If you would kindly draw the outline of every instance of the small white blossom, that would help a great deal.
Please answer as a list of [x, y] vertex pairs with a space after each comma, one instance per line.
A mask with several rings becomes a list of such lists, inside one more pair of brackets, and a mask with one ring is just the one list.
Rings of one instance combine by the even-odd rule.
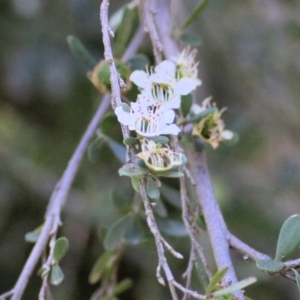
[[132, 102], [130, 112], [123, 111], [122, 105], [114, 109], [120, 123], [128, 126], [130, 130], [135, 130], [139, 135], [151, 137], [154, 136], [158, 136], [162, 134], [167, 134], [178, 135], [180, 130], [178, 126], [174, 124], [170, 124], [174, 121], [175, 115], [174, 110], [167, 109], [162, 105], [149, 98], [144, 95], [140, 94], [136, 102]]
[[198, 137], [205, 142], [209, 143], [214, 149], [217, 148], [220, 142], [225, 140], [229, 140], [233, 138], [233, 134], [230, 130], [225, 130], [225, 126], [224, 122], [221, 118], [222, 114], [226, 108], [224, 108], [219, 111], [217, 108], [215, 103], [211, 104], [211, 96], [203, 101], [201, 106], [194, 104], [191, 109], [194, 114], [198, 114], [214, 106], [216, 109], [215, 111], [202, 119], [198, 122], [194, 124], [192, 134]]
[[201, 81], [198, 78], [198, 71], [197, 66], [198, 68], [198, 62], [195, 62], [195, 57], [197, 53], [197, 50], [195, 49], [191, 51], [190, 52], [190, 47], [187, 47], [181, 52], [179, 56], [172, 59], [172, 61], [174, 61], [177, 66], [177, 73], [176, 75], [178, 79], [183, 78], [188, 78], [194, 80], [196, 85], [201, 85]]
[[168, 171], [174, 167], [178, 167], [183, 164], [183, 155], [180, 153], [176, 153], [172, 151], [168, 145], [161, 146], [161, 144], [157, 144], [153, 141], [145, 139], [141, 141], [142, 152], [136, 155], [142, 159], [143, 159], [148, 168], [153, 171], [158, 172]]
[[189, 94], [193, 90], [194, 90], [199, 83], [193, 79], [189, 78], [182, 78], [178, 79], [176, 75], [176, 66], [173, 62], [169, 60], [165, 60], [155, 67], [154, 71], [151, 69], [146, 72], [144, 71], [134, 71], [131, 75], [129, 79], [142, 89], [142, 93], [147, 95], [148, 97], [152, 97], [159, 103], [166, 105], [168, 104], [168, 108], [180, 108], [180, 96]]

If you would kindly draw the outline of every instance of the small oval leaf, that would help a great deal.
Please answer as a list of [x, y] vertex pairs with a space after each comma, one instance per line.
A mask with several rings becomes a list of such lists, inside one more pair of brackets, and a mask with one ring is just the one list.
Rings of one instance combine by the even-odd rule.
[[179, 221], [170, 219], [161, 218], [157, 218], [157, 224], [161, 232], [162, 232], [168, 235], [178, 237], [186, 236], [187, 235], [187, 231], [183, 223]]
[[124, 292], [132, 287], [133, 283], [131, 279], [125, 279], [123, 280], [113, 289], [112, 293], [115, 297], [116, 296]]
[[[226, 294], [231, 293], [238, 290], [241, 290], [250, 285], [256, 282], [258, 280], [254, 277], [249, 277], [249, 278], [242, 280], [235, 284], [229, 286], [223, 289], [217, 291], [212, 294], [213, 297], [218, 297], [222, 296]], [[216, 298], [218, 299], [220, 298]]]
[[165, 177], [170, 178], [176, 178], [183, 177], [184, 175], [184, 173], [179, 171], [175, 172], [168, 172], [156, 173], [157, 176]]
[[137, 54], [128, 60], [128, 62], [129, 66], [132, 71], [139, 70], [145, 70], [145, 67], [150, 64], [150, 62], [147, 56], [143, 54]]
[[208, 285], [206, 289], [206, 293], [207, 295], [214, 291], [217, 287], [217, 285], [223, 278], [228, 270], [228, 268], [224, 268], [222, 269], [217, 271], [213, 276]]
[[107, 134], [112, 127], [118, 123], [118, 122], [117, 118], [115, 114], [110, 112], [111, 113], [107, 113], [103, 118], [100, 125], [101, 131], [103, 134]]
[[158, 143], [161, 144], [165, 144], [169, 143], [169, 138], [165, 136], [156, 136], [152, 137], [149, 137], [146, 139], [154, 141], [157, 145]]
[[181, 209], [181, 199], [180, 192], [176, 189], [172, 187], [168, 186], [164, 184], [165, 185], [162, 185], [161, 189], [160, 189], [164, 199], [169, 203], [176, 207]]
[[277, 244], [275, 260], [282, 261], [289, 257], [299, 246], [300, 244], [300, 215], [293, 215], [286, 220], [281, 228], [278, 239]]
[[60, 261], [65, 255], [67, 252], [69, 248], [69, 243], [66, 237], [61, 237], [57, 239], [55, 243], [54, 248], [53, 258], [56, 263]]
[[111, 250], [115, 249], [125, 242], [125, 236], [126, 232], [132, 226], [133, 218], [133, 214], [129, 214], [124, 216], [111, 225], [108, 229], [104, 240], [104, 245], [107, 250]]
[[25, 240], [28, 242], [35, 243], [38, 239], [43, 228], [43, 224], [41, 225], [32, 231], [25, 234]]
[[141, 220], [136, 217], [134, 217], [131, 224], [126, 230], [124, 237], [125, 241], [129, 244], [136, 245], [140, 243], [143, 239], [145, 235], [141, 222]]
[[138, 141], [136, 138], [130, 137], [128, 137], [123, 140], [123, 144], [128, 145], [126, 146], [131, 146], [135, 145]]
[[191, 108], [193, 101], [192, 95], [191, 94], [187, 94], [189, 95], [181, 96], [181, 110], [183, 117], [186, 117], [188, 114]]
[[88, 150], [88, 158], [90, 162], [95, 163], [99, 161], [101, 156], [101, 151], [100, 151], [104, 142], [102, 137], [98, 137], [89, 145]]
[[150, 203], [152, 204], [154, 213], [160, 217], [167, 217], [168, 213], [168, 212], [164, 204], [160, 198], [156, 199], [155, 199], [154, 203]]
[[[110, 199], [118, 210], [119, 211], [125, 213], [126, 213], [132, 210], [132, 197], [128, 196], [128, 195], [126, 196], [126, 193], [122, 195], [117, 192], [113, 190], [110, 193]], [[124, 197], [125, 195], [126, 197]]]
[[108, 145], [118, 160], [122, 163], [126, 163], [126, 147], [124, 145], [117, 142], [107, 137], [106, 137]]
[[58, 285], [62, 282], [64, 278], [64, 274], [59, 265], [53, 265], [51, 269], [50, 279], [50, 283], [53, 285]]
[[267, 272], [274, 273], [280, 272], [283, 268], [284, 267], [284, 263], [279, 261], [273, 260], [257, 260], [256, 262], [256, 266], [260, 269]]
[[93, 284], [97, 282], [101, 279], [103, 273], [108, 270], [111, 269], [112, 262], [114, 261], [113, 258], [115, 252], [113, 251], [106, 251], [99, 257], [93, 266], [89, 276], [89, 283]]
[[133, 188], [135, 191], [140, 192], [140, 190], [139, 179], [135, 177], [131, 177], [131, 180]]
[[158, 199], [160, 196], [160, 192], [157, 186], [156, 185], [155, 181], [149, 176], [147, 178], [147, 183], [146, 187], [147, 195], [152, 199]]
[[97, 64], [96, 60], [94, 59], [85, 47], [77, 37], [73, 35], [69, 35], [67, 38], [67, 42], [71, 51], [74, 55], [77, 58], [85, 64], [89, 69], [93, 69]]
[[132, 164], [127, 164], [120, 168], [118, 172], [120, 176], [124, 176], [135, 177], [141, 178], [142, 177], [148, 173], [148, 170], [146, 169], [144, 169], [136, 165]]

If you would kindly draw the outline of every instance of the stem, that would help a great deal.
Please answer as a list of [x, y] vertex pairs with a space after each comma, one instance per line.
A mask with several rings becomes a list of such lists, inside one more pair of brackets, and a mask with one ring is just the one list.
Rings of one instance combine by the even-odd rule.
[[50, 199], [49, 205], [45, 217], [45, 221], [43, 229], [22, 271], [17, 281], [13, 290], [13, 295], [11, 300], [20, 300], [23, 294], [26, 286], [43, 251], [47, 244], [49, 237], [57, 230], [60, 223], [60, 215], [61, 209], [68, 194], [70, 188], [89, 143], [93, 136], [98, 126], [99, 122], [109, 107], [109, 96], [105, 96], [102, 101], [99, 107], [90, 123], [74, 153], [70, 160], [66, 169], [60, 180], [57, 184], [53, 193]]
[[[237, 277], [236, 277], [229, 251], [229, 243], [227, 239], [227, 229], [222, 215], [213, 190], [203, 151], [198, 151], [194, 150], [188, 152], [189, 160], [191, 162], [191, 169], [197, 184], [196, 187], [196, 192], [198, 200], [203, 212], [208, 230], [211, 243], [215, 259], [218, 269], [229, 268], [223, 279], [224, 287], [237, 283]], [[238, 300], [243, 300], [244, 298], [242, 291], [237, 291], [234, 293]]]

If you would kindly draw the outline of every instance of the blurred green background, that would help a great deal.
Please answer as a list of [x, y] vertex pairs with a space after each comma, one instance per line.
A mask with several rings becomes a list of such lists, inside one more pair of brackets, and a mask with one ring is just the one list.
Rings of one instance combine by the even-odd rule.
[[[300, 44], [300, 2], [295, 0], [233, 1], [235, 0], [211, 1], [201, 18], [187, 30], [199, 34], [202, 41], [198, 51], [200, 62], [199, 71], [203, 84], [198, 90], [199, 103], [210, 94], [220, 107], [229, 107], [224, 116], [228, 128], [238, 133], [239, 141], [235, 144], [222, 145], [215, 151], [208, 148], [209, 165], [216, 192], [230, 230], [246, 242], [261, 251], [274, 256], [277, 237], [282, 224], [291, 214], [300, 213]], [[33, 246], [24, 241], [24, 235], [42, 223], [47, 203], [55, 184], [63, 172], [101, 98], [86, 76], [87, 69], [71, 55], [66, 42], [67, 35], [76, 34], [99, 61], [103, 54], [99, 17], [99, 1], [89, 0], [48, 1], [36, 0], [1, 0], [0, 5], [0, 107], [0, 294], [12, 288]], [[129, 187], [129, 178], [118, 178], [117, 171], [121, 165], [108, 148], [104, 146], [99, 163], [93, 164], [85, 159], [75, 182], [62, 217], [64, 225], [59, 234], [69, 237], [70, 250], [61, 264], [66, 277], [61, 285], [53, 288], [54, 299], [88, 299], [96, 287], [88, 284], [88, 276], [93, 264], [103, 250], [98, 229], [114, 222], [120, 215], [109, 199], [109, 191]], [[125, 300], [170, 299], [168, 291], [156, 282], [155, 269], [157, 258], [154, 249], [130, 246], [126, 251], [120, 267], [120, 278], [131, 277], [135, 286], [119, 298]], [[299, 294], [294, 284], [279, 276], [271, 277], [256, 269], [254, 263], [243, 261], [241, 257], [232, 252], [240, 279], [253, 275], [260, 280], [246, 290], [249, 297], [266, 300], [299, 299]], [[175, 24], [182, 24], [197, 2], [193, 0], [171, 2]], [[23, 299], [36, 299], [40, 286], [40, 278], [34, 274]], [[188, 254], [188, 239], [172, 240], [176, 249]], [[185, 263], [169, 258], [178, 276], [184, 271]], [[117, 9], [125, 1], [112, 1], [110, 11]], [[120, 138], [120, 130], [116, 128], [111, 131], [114, 138]]]

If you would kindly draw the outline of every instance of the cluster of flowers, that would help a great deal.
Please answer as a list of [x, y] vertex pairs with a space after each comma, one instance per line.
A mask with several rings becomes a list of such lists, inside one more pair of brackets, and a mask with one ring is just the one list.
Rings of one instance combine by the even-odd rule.
[[161, 135], [177, 135], [180, 131], [179, 127], [175, 124], [173, 124], [175, 117], [174, 109], [179, 109], [181, 101], [181, 96], [188, 94], [202, 83], [197, 77], [197, 64], [193, 61], [197, 51], [190, 52], [186, 48], [178, 57], [171, 60], [166, 60], [162, 62], [154, 68], [150, 68], [146, 72], [139, 70], [133, 72], [129, 79], [136, 84], [141, 92], [138, 96], [136, 102], [132, 102], [129, 111], [125, 111], [121, 105], [114, 110], [120, 123], [128, 126], [130, 130], [134, 130], [140, 136], [142, 152], [138, 156], [144, 160], [148, 168], [158, 172], [168, 170], [175, 166], [179, 166], [182, 162], [182, 158], [180, 154], [173, 152], [167, 144], [163, 146], [147, 139], [147, 137], [153, 137]]
[[[180, 131], [179, 127], [174, 123], [175, 115], [174, 109], [178, 109], [181, 104], [181, 96], [187, 95], [202, 83], [198, 78], [197, 63], [195, 61], [196, 50], [190, 51], [187, 47], [179, 56], [162, 62], [154, 68], [150, 68], [145, 71], [138, 70], [133, 72], [130, 77], [130, 80], [137, 85], [141, 93], [137, 97], [137, 102], [132, 102], [129, 109], [124, 106], [120, 106], [114, 109], [120, 123], [128, 126], [130, 130], [135, 131], [138, 135], [141, 142], [141, 146], [142, 152], [137, 155], [143, 159], [149, 169], [158, 172], [165, 171], [182, 164], [182, 155], [173, 152], [168, 145], [157, 144], [150, 138], [162, 135], [177, 135]], [[195, 123], [193, 133], [205, 141], [210, 142], [211, 136], [207, 137], [202, 136], [203, 132], [208, 129], [203, 127], [208, 124], [203, 121], [200, 125]], [[215, 139], [224, 139], [226, 135], [222, 136], [224, 127], [221, 122], [215, 119], [218, 129], [214, 130], [212, 139], [215, 147]], [[220, 118], [221, 112], [214, 113], [214, 117]], [[207, 103], [203, 103], [203, 110], [207, 108]], [[209, 136], [212, 131], [209, 127]]]

